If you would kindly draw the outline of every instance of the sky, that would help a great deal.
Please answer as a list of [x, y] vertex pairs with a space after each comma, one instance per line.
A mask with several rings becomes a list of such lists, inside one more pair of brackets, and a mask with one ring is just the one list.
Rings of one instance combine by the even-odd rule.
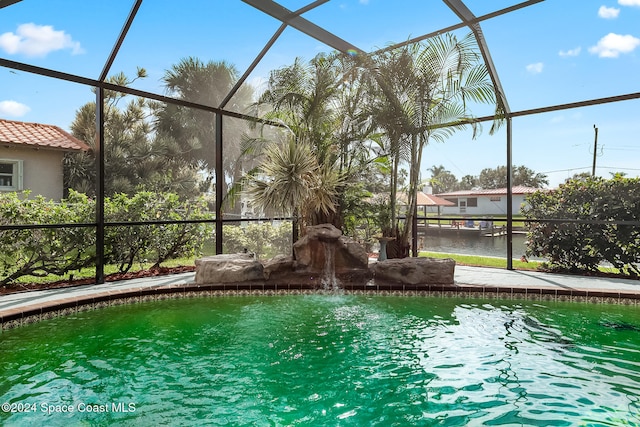
[[[548, 0], [481, 23], [481, 27], [510, 108], [514, 112], [640, 92], [640, 0]], [[133, 79], [138, 66], [146, 69], [149, 77], [133, 82], [133, 88], [163, 94], [162, 77], [170, 67], [186, 57], [200, 58], [203, 62], [224, 60], [243, 73], [281, 24], [239, 0], [145, 0], [109, 73], [122, 72]], [[640, 176], [640, 99], [513, 118], [513, 165], [524, 165], [547, 176], [551, 188], [577, 173], [591, 172], [595, 156], [597, 176], [610, 177], [613, 172], [623, 172], [630, 176]], [[134, 0], [94, 2], [83, 0], [25, 0], [0, 10], [0, 58], [95, 79], [99, 78]], [[302, 16], [367, 52], [460, 22], [441, 0], [331, 0]], [[94, 99], [91, 88], [0, 66], [0, 119], [54, 124], [68, 131], [78, 109]], [[429, 143], [423, 155], [423, 179], [430, 177], [429, 167], [441, 165], [458, 177], [479, 174], [482, 169], [506, 165], [506, 127], [490, 136], [488, 122], [475, 140], [469, 132], [459, 132], [443, 143]], [[260, 88], [272, 70], [291, 64], [297, 56], [307, 60], [331, 49], [292, 28], [287, 28], [247, 80]], [[477, 17], [516, 4], [516, 0], [467, 0], [466, 4]], [[281, 4], [293, 11], [306, 5], [310, 0], [281, 0]], [[488, 106], [474, 106], [473, 115], [482, 116], [492, 114]]]

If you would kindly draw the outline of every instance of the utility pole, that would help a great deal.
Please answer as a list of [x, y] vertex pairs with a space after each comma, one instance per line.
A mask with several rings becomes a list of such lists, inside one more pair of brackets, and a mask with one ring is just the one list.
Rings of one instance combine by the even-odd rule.
[[594, 145], [593, 158], [592, 173], [592, 177], [595, 177], [596, 167], [597, 147], [598, 133], [598, 129], [594, 123], [593, 128], [594, 126], [595, 136]]

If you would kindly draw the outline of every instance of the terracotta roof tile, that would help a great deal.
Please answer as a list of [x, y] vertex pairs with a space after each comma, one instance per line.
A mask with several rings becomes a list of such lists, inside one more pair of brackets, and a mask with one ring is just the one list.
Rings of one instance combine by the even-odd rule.
[[20, 122], [0, 119], [0, 144], [8, 144], [65, 150], [84, 151], [90, 149], [85, 143], [79, 140], [57, 126], [35, 123]]

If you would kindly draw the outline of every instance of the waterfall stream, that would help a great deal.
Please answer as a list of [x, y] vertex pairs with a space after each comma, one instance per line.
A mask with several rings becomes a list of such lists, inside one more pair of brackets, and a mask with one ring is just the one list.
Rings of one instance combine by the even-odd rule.
[[336, 277], [335, 268], [335, 245], [331, 242], [322, 241], [322, 244], [324, 248], [324, 254], [325, 256], [324, 265], [321, 282], [325, 290], [336, 290], [340, 288], [340, 283]]

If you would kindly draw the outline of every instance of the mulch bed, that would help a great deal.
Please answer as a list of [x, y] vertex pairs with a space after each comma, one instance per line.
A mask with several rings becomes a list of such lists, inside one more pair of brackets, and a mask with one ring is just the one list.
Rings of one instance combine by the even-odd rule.
[[[48, 283], [21, 283], [8, 286], [0, 287], [0, 295], [27, 291], [53, 289], [57, 289], [84, 285], [95, 284], [95, 278], [84, 278], [82, 279], [64, 280]], [[195, 271], [195, 266], [180, 266], [178, 267], [162, 267], [158, 268], [125, 273], [117, 273], [106, 275], [104, 280], [107, 282], [159, 276]]]

